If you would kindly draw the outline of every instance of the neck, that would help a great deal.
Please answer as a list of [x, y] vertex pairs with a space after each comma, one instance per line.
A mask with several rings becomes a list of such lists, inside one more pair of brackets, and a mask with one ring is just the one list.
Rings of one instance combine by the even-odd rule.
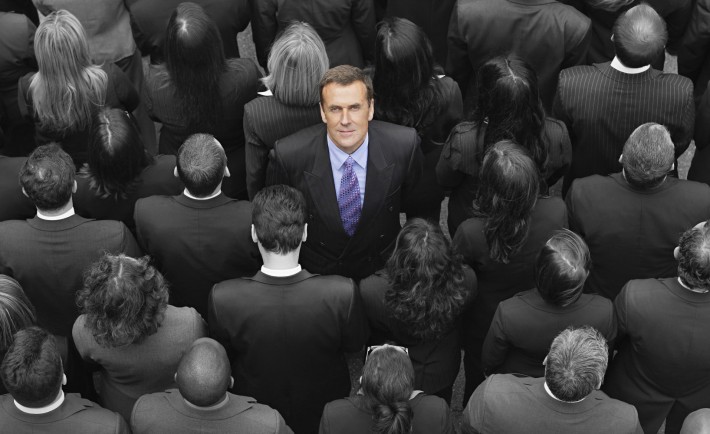
[[274, 270], [285, 270], [294, 268], [299, 265], [300, 246], [293, 251], [284, 254], [280, 254], [267, 251], [259, 244], [258, 246], [264, 263], [264, 267]]
[[225, 393], [225, 394], [221, 400], [216, 403], [209, 406], [202, 407], [194, 404], [183, 398], [183, 400], [187, 406], [197, 409], [202, 410], [213, 410], [218, 409], [224, 406], [228, 401], [229, 397], [227, 393]]
[[40, 210], [38, 209], [43, 215], [51, 217], [58, 216], [63, 214], [70, 210], [73, 206], [73, 200], [70, 198], [68, 202], [63, 206], [57, 209], [51, 210]]

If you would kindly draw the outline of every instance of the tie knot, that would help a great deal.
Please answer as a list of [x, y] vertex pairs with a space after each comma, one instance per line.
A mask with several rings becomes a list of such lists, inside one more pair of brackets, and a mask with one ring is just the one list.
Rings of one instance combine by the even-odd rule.
[[354, 163], [354, 160], [350, 154], [346, 160], [345, 159], [344, 166], [348, 167], [352, 167]]

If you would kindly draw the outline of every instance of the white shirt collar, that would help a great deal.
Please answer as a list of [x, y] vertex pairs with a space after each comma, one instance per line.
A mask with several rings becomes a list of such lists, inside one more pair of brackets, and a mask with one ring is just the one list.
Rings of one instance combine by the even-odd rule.
[[348, 157], [352, 157], [353, 159], [361, 168], [366, 169], [369, 149], [369, 133], [367, 133], [363, 142], [357, 150], [351, 154], [348, 154], [337, 147], [330, 137], [331, 136], [327, 135], [327, 141], [329, 150], [329, 154], [331, 158], [331, 165], [339, 169], [343, 166]]
[[545, 381], [544, 383], [544, 388], [548, 395], [557, 401], [565, 403], [570, 404], [578, 403], [584, 400], [585, 398], [580, 399], [582, 400], [574, 401], [564, 401], [556, 397], [550, 390]]
[[295, 267], [288, 269], [281, 269], [277, 270], [268, 268], [264, 266], [261, 267], [261, 272], [269, 276], [274, 277], [289, 277], [299, 273], [302, 269], [300, 264]]
[[205, 197], [198, 197], [191, 195], [187, 189], [184, 189], [183, 194], [189, 198], [196, 200], [201, 201], [212, 199], [218, 196], [222, 193], [221, 189], [216, 191], [216, 192], [209, 196]]
[[267, 90], [258, 92], [257, 93], [262, 96], [273, 96], [272, 90], [268, 89]]
[[697, 293], [707, 293], [710, 291], [706, 290], [700, 290], [691, 288], [684, 283], [680, 277], [678, 277], [677, 280], [680, 285], [684, 288], [690, 291]]
[[65, 396], [62, 390], [60, 390], [59, 398], [49, 405], [44, 407], [34, 408], [26, 407], [20, 404], [16, 401], [14, 401], [14, 405], [23, 413], [39, 415], [48, 413], [60, 407], [65, 400]]
[[73, 207], [61, 214], [56, 216], [49, 216], [45, 214], [44, 214], [38, 209], [36, 214], [38, 218], [45, 220], [52, 221], [56, 221], [64, 219], [72, 216], [75, 215], [75, 211]]
[[622, 63], [618, 58], [619, 57], [614, 57], [611, 63], [611, 67], [621, 72], [629, 74], [638, 74], [646, 71], [646, 70], [650, 69], [650, 65], [645, 66], [637, 68], [631, 68], [624, 65]]

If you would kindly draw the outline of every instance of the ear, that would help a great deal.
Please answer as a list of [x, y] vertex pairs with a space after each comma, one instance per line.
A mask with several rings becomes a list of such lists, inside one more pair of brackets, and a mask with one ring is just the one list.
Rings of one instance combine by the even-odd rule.
[[254, 243], [258, 243], [258, 240], [259, 242], [255, 229], [255, 227], [252, 223], [251, 228], [251, 236], [252, 240]]
[[308, 224], [306, 223], [305, 222], [304, 227], [302, 239], [302, 242], [306, 242], [307, 238], [307, 232]]
[[674, 164], [673, 162], [670, 170], [673, 171], [675, 168], [675, 161]]
[[230, 376], [230, 384], [229, 388], [232, 389], [234, 386], [234, 378]]
[[676, 246], [673, 252], [673, 255], [676, 260], [679, 260], [679, 246]]
[[179, 178], [179, 176], [177, 167], [177, 165], [174, 169], [173, 173], [174, 177]]
[[371, 99], [369, 102], [369, 108], [368, 117], [368, 121], [372, 121], [374, 116], [374, 99]]
[[320, 111], [322, 122], [327, 124], [327, 120], [322, 104], [323, 103], [319, 104]]
[[67, 378], [65, 374], [62, 374], [62, 385], [66, 385], [67, 383]]
[[29, 198], [29, 197], [24, 187], [21, 188], [22, 193], [25, 197]]
[[542, 363], [544, 367], [545, 366], [546, 366], [547, 361], [548, 357], [546, 356], [543, 361]]
[[231, 175], [228, 167], [226, 166], [225, 165], [224, 173], [223, 177], [228, 178], [226, 177], [231, 177]]
[[618, 161], [621, 164], [623, 164], [623, 154], [621, 154]]
[[177, 383], [177, 377], [178, 379], [177, 371], [174, 375], [174, 382]]
[[72, 190], [72, 194], [75, 194], [77, 191], [78, 185], [76, 181], [76, 179], [73, 184]]

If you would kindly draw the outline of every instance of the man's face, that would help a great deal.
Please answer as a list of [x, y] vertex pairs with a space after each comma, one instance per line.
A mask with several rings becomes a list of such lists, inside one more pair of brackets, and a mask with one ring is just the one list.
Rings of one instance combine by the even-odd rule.
[[368, 101], [365, 83], [358, 81], [345, 86], [334, 83], [330, 83], [323, 88], [322, 93], [321, 113], [323, 122], [327, 124], [328, 135], [339, 149], [349, 154], [355, 152], [362, 144], [368, 131], [368, 122], [373, 119], [374, 109], [374, 101]]

